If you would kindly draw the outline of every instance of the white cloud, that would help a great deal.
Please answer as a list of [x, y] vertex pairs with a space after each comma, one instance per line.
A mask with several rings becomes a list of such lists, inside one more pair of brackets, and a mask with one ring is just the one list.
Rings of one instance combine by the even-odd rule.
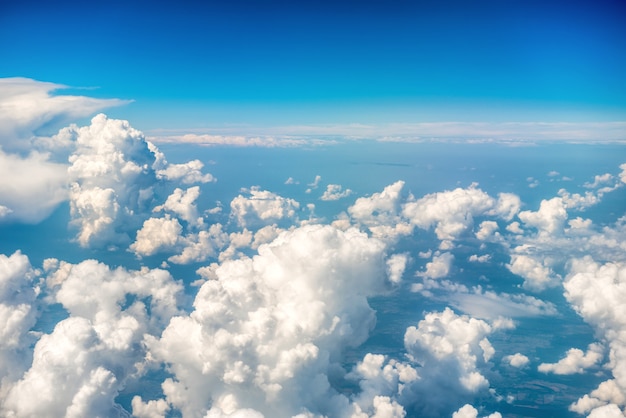
[[497, 232], [499, 227], [495, 221], [483, 221], [480, 225], [479, 230], [475, 233], [475, 237], [482, 241], [493, 240], [499, 238], [500, 234]]
[[228, 235], [222, 229], [222, 224], [213, 224], [206, 230], [202, 230], [195, 233], [188, 234], [181, 238], [179, 242], [183, 247], [180, 253], [169, 257], [168, 260], [177, 264], [187, 264], [193, 262], [202, 262], [211, 257], [215, 257], [220, 249], [226, 245], [228, 241]]
[[359, 224], [366, 226], [375, 237], [387, 240], [392, 240], [401, 235], [409, 234], [413, 229], [413, 227], [400, 218], [401, 209], [401, 205], [403, 201], [402, 192], [404, 185], [404, 181], [398, 181], [385, 187], [382, 192], [373, 194], [368, 197], [361, 197], [357, 199], [353, 205], [348, 208], [348, 212], [351, 218]]
[[[590, 256], [572, 260], [570, 271], [564, 282], [565, 296], [582, 318], [593, 326], [598, 334], [604, 339], [609, 348], [610, 368], [614, 378], [615, 387], [619, 388], [618, 392], [622, 394], [626, 393], [626, 342], [621, 338], [626, 329], [623, 312], [626, 307], [626, 265], [622, 263], [610, 263], [600, 264], [594, 261]], [[592, 394], [591, 399], [598, 399], [603, 402], [607, 400], [605, 395], [606, 389], [614, 385], [610, 384]], [[625, 406], [625, 400], [623, 396], [619, 401], [621, 407]]]
[[545, 373], [552, 373], [560, 375], [566, 375], [578, 373], [582, 373], [587, 369], [596, 365], [604, 358], [604, 348], [599, 344], [590, 344], [586, 353], [579, 349], [573, 348], [568, 351], [565, 357], [561, 359], [556, 363], [543, 363], [538, 366], [538, 371]]
[[4, 209], [0, 215], [0, 220], [37, 223], [46, 218], [57, 206], [57, 205], [68, 198], [67, 181], [67, 165], [49, 162], [46, 154], [32, 153], [24, 158], [14, 154], [7, 154], [0, 149], [0, 204]]
[[47, 267], [61, 266], [58, 271], [51, 271], [50, 297], [64, 307], [71, 316], [58, 322], [50, 334], [44, 334], [35, 345], [30, 368], [19, 381], [7, 388], [0, 412], [5, 416], [63, 416], [72, 417], [125, 415], [120, 406], [115, 404], [115, 399], [127, 382], [140, 376], [144, 367], [145, 351], [142, 341], [145, 335], [154, 334], [159, 335], [172, 316], [178, 313], [178, 305], [183, 285], [174, 281], [166, 271], [145, 269], [133, 272], [120, 268], [113, 270], [91, 259], [76, 265], [72, 265], [48, 261]]
[[397, 396], [402, 397], [404, 389], [419, 378], [418, 373], [411, 365], [393, 360], [387, 360], [385, 356], [377, 354], [368, 353], [364, 357], [347, 376], [347, 379], [358, 380], [361, 391], [355, 399], [354, 404], [355, 411], [350, 416], [351, 418], [370, 417], [374, 416], [403, 418], [406, 414], [403, 408], [393, 398]]
[[200, 160], [192, 160], [188, 162], [179, 164], [168, 164], [163, 168], [157, 170], [156, 174], [158, 178], [173, 181], [179, 181], [184, 184], [203, 183], [215, 182], [217, 180], [209, 173], [202, 174], [202, 169], [204, 165]]
[[197, 294], [191, 315], [174, 318], [160, 339], [149, 341], [152, 356], [169, 364], [174, 377], [163, 383], [166, 400], [185, 414], [204, 415], [212, 404], [229, 413], [248, 407], [269, 416], [289, 416], [306, 410], [337, 416], [348, 407], [347, 401], [330, 389], [327, 379], [328, 368], [344, 347], [357, 345], [366, 339], [374, 320], [374, 313], [368, 304], [367, 297], [384, 290], [386, 265], [383, 255], [385, 245], [353, 229], [343, 232], [329, 226], [309, 225], [290, 231], [284, 232], [272, 242], [260, 246], [256, 257], [225, 261], [213, 269], [213, 279], [204, 283]]
[[326, 201], [332, 201], [341, 199], [346, 197], [352, 194], [352, 190], [349, 189], [343, 190], [341, 185], [335, 184], [329, 184], [320, 199]]
[[399, 283], [402, 279], [402, 277], [405, 271], [409, 258], [408, 254], [404, 253], [402, 254], [395, 254], [390, 257], [389, 258], [386, 263], [387, 265], [387, 272], [389, 279], [392, 283]]
[[520, 353], [515, 353], [515, 354], [506, 356], [502, 359], [509, 364], [513, 367], [520, 368], [525, 367], [529, 362], [530, 361], [528, 357]]
[[551, 234], [560, 229], [567, 218], [567, 212], [562, 198], [556, 197], [549, 200], [542, 200], [539, 210], [535, 212], [531, 211], [523, 211], [519, 213], [519, 217], [525, 225], [536, 228], [543, 234]]
[[593, 409], [588, 416], [588, 418], [624, 418], [624, 413], [617, 405], [613, 404], [610, 404]]
[[[457, 411], [453, 413], [452, 418], [478, 418], [478, 410], [469, 404], [466, 404]], [[486, 418], [501, 418], [501, 414], [499, 412], [495, 412], [485, 417]]]
[[140, 396], [135, 396], [132, 400], [132, 408], [133, 416], [139, 418], [165, 418], [165, 414], [170, 410], [170, 408], [166, 401], [162, 399], [156, 400], [151, 400], [147, 402], [143, 402]]
[[492, 328], [487, 322], [462, 315], [456, 315], [451, 309], [447, 308], [442, 312], [434, 312], [427, 314], [417, 327], [411, 326], [406, 331], [404, 340], [407, 351], [413, 360], [423, 367], [419, 370], [423, 380], [434, 386], [441, 385], [464, 390], [470, 393], [475, 393], [490, 386], [488, 380], [478, 369], [479, 365], [489, 361], [492, 348], [486, 337], [492, 332]]
[[70, 196], [72, 222], [78, 229], [77, 240], [81, 246], [99, 245], [110, 242], [124, 242], [128, 240], [126, 230], [137, 223], [136, 215], [147, 211], [152, 199], [153, 189], [156, 179], [152, 166], [156, 160], [154, 153], [150, 150], [141, 132], [134, 129], [125, 121], [108, 119], [105, 115], [101, 114], [93, 118], [90, 126], [74, 127], [77, 145], [76, 150], [70, 157], [71, 165], [68, 170], [72, 185]]
[[38, 315], [36, 302], [37, 294], [34, 281], [37, 273], [33, 270], [27, 257], [18, 251], [9, 256], [0, 254], [0, 323], [4, 325], [0, 329], [0, 374], [2, 378], [0, 382], [0, 394], [5, 393], [5, 385], [19, 377], [27, 369], [28, 355], [28, 346], [33, 342], [33, 336], [28, 332], [35, 323]]
[[254, 225], [272, 223], [285, 219], [295, 219], [297, 210], [301, 207], [299, 203], [292, 199], [283, 197], [269, 191], [264, 190], [254, 187], [249, 190], [249, 198], [240, 194], [232, 200], [230, 204], [231, 210], [231, 216], [236, 219], [238, 224], [243, 227]]
[[129, 249], [139, 256], [149, 256], [162, 251], [172, 250], [182, 239], [182, 226], [176, 218], [172, 218], [166, 215], [166, 218], [150, 218], [145, 221], [142, 227], [137, 233], [135, 242], [130, 245]]
[[462, 311], [473, 316], [493, 320], [503, 317], [513, 317], [553, 316], [557, 314], [556, 306], [550, 302], [544, 301], [528, 295], [522, 294], [499, 293], [489, 290], [484, 290], [479, 286], [477, 286], [466, 292], [457, 292], [448, 296], [450, 302], [453, 306]]
[[86, 117], [96, 112], [108, 107], [123, 105], [130, 102], [116, 99], [99, 99], [82, 96], [50, 94], [67, 87], [63, 85], [38, 81], [26, 78], [16, 77], [12, 78], [0, 78], [0, 146], [6, 151], [10, 152], [28, 150], [31, 146], [31, 140], [36, 131], [51, 124], [57, 124], [66, 123], [77, 118]]
[[521, 276], [524, 280], [523, 287], [530, 290], [539, 292], [551, 287], [558, 285], [560, 277], [553, 272], [549, 267], [544, 265], [541, 261], [529, 256], [521, 254], [511, 254], [511, 263], [506, 265], [509, 270], [514, 274]]
[[441, 240], [448, 240], [452, 241], [458, 238], [473, 225], [474, 216], [489, 215], [510, 219], [517, 211], [519, 207], [519, 198], [511, 194], [501, 194], [497, 200], [493, 198], [478, 188], [476, 184], [472, 184], [469, 188], [465, 189], [458, 188], [452, 191], [441, 192], [427, 195], [415, 201], [409, 201], [403, 207], [403, 214], [413, 224], [423, 229], [428, 229], [434, 225], [437, 237]]
[[479, 256], [477, 254], [473, 254], [467, 259], [471, 262], [486, 263], [490, 261], [491, 260], [491, 256], [488, 254], [486, 254]]
[[423, 272], [418, 272], [417, 274], [418, 276], [432, 279], [437, 279], [442, 278], [448, 275], [453, 261], [455, 257], [450, 253], [445, 252], [439, 255], [434, 255], [432, 261], [426, 264], [426, 270]]
[[596, 188], [604, 184], [611, 182], [614, 178], [612, 174], [608, 173], [606, 173], [602, 175], [597, 175], [594, 177], [594, 181], [590, 183], [588, 182], [583, 185], [584, 187], [589, 188]]
[[220, 127], [211, 128], [211, 134], [206, 133], [207, 129], [176, 131], [155, 131], [151, 141], [179, 143], [184, 141], [204, 145], [264, 146], [302, 146], [335, 143], [334, 138], [342, 137], [354, 140], [375, 140], [383, 142], [395, 142], [416, 143], [427, 142], [474, 143], [502, 143], [514, 146], [538, 143], [544, 141], [560, 141], [570, 143], [625, 143], [626, 122], [441, 122], [369, 124], [355, 123], [331, 125], [305, 125], [264, 127], [250, 127], [240, 126], [224, 128]]
[[203, 219], [198, 217], [198, 210], [195, 202], [200, 194], [200, 189], [197, 185], [184, 191], [180, 188], [176, 188], [163, 205], [158, 206], [153, 209], [153, 212], [156, 212], [166, 210], [179, 216], [182, 220], [186, 221], [189, 225], [196, 226], [202, 225]]
[[317, 140], [314, 138], [297, 138], [289, 136], [281, 136], [235, 135], [219, 135], [187, 133], [180, 135], [150, 135], [149, 140], [156, 143], [179, 143], [194, 144], [204, 146], [223, 146], [280, 148], [313, 145], [331, 144], [335, 142], [331, 140]]

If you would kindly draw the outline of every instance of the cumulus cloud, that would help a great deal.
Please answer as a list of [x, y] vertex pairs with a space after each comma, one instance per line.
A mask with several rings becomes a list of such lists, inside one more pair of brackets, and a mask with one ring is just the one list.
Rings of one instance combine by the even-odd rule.
[[342, 186], [337, 184], [329, 184], [323, 194], [319, 199], [326, 201], [332, 201], [341, 199], [346, 197], [352, 194], [352, 190], [349, 189], [343, 190]]
[[497, 216], [509, 220], [519, 210], [519, 198], [512, 194], [501, 194], [497, 200], [477, 188], [477, 184], [472, 184], [469, 188], [465, 189], [458, 188], [454, 190], [436, 193], [427, 195], [417, 200], [408, 202], [403, 207], [403, 214], [412, 224], [424, 229], [428, 229], [434, 226], [435, 233], [440, 240], [456, 240], [473, 225], [474, 216], [485, 215]]
[[[453, 413], [452, 418], [478, 418], [478, 410], [471, 405], [466, 404], [457, 411]], [[484, 417], [487, 418], [501, 418], [501, 414], [498, 412], [496, 412]]]
[[145, 221], [142, 227], [137, 233], [136, 239], [129, 248], [139, 256], [149, 256], [161, 251], [173, 249], [179, 242], [182, 238], [182, 227], [176, 218], [172, 218], [166, 215], [166, 218], [150, 218]]
[[567, 213], [563, 199], [559, 197], [556, 197], [549, 200], [541, 200], [539, 211], [523, 211], [519, 213], [518, 217], [523, 221], [525, 225], [536, 228], [541, 234], [551, 234], [560, 229], [567, 218]]
[[122, 408], [115, 403], [115, 398], [128, 381], [141, 375], [146, 352], [142, 343], [145, 335], [160, 333], [171, 317], [179, 312], [178, 307], [182, 285], [174, 281], [166, 271], [145, 269], [133, 272], [119, 268], [114, 270], [92, 259], [75, 265], [50, 261], [46, 265], [52, 269], [57, 266], [57, 270], [50, 271], [50, 297], [68, 311], [69, 317], [58, 322], [50, 334], [44, 334], [35, 345], [30, 367], [21, 379], [8, 388], [1, 409], [3, 416], [66, 416], [71, 417], [94, 416], [127, 416]]
[[[71, 182], [70, 201], [72, 224], [78, 229], [77, 240], [81, 246], [97, 246], [110, 243], [123, 244], [129, 241], [128, 232], [139, 227], [149, 213], [154, 200], [154, 194], [161, 181], [176, 180], [185, 183], [212, 181], [212, 176], [201, 173], [202, 164], [196, 160], [183, 164], [168, 164], [163, 155], [154, 145], [146, 141], [143, 134], [129, 125], [128, 121], [108, 119], [103, 113], [92, 118], [90, 125], [84, 127], [70, 126], [70, 130], [75, 137], [76, 149], [69, 158], [68, 174]], [[178, 188], [161, 208], [176, 213], [188, 222], [199, 223], [192, 204], [199, 193], [199, 189], [191, 187], [185, 192]]]
[[241, 227], [263, 225], [269, 223], [274, 223], [286, 219], [294, 219], [300, 207], [299, 203], [292, 199], [283, 197], [269, 191], [263, 190], [255, 186], [249, 190], [249, 198], [240, 194], [232, 200], [230, 204], [231, 210], [231, 215]]
[[421, 416], [439, 416], [448, 413], [452, 399], [463, 399], [463, 395], [469, 396], [489, 387], [489, 382], [481, 370], [489, 367], [488, 363], [495, 352], [487, 337], [494, 330], [487, 322], [464, 315], [457, 315], [447, 307], [444, 311], [428, 313], [417, 325], [407, 328], [404, 339], [406, 349], [410, 359], [421, 366], [418, 370], [421, 379], [415, 382], [412, 389], [417, 392], [424, 389], [420, 385], [428, 386], [428, 395], [418, 401], [421, 405], [416, 409]]
[[[626, 306], [626, 265], [622, 263], [611, 263], [599, 264], [589, 256], [572, 261], [570, 271], [564, 282], [565, 294], [567, 299], [586, 322], [590, 323], [608, 344], [609, 351], [610, 365], [614, 383], [609, 383], [592, 393], [590, 397], [584, 398], [573, 406], [585, 411], [584, 405], [594, 407], [598, 404], [604, 404], [618, 400], [619, 406], [624, 407], [625, 403], [624, 395], [626, 391], [626, 344], [621, 336], [626, 330], [623, 312]], [[580, 353], [572, 353], [572, 363], [591, 361], [601, 354], [594, 354], [595, 350], [590, 350], [585, 356]], [[609, 400], [606, 393], [620, 393], [621, 397], [612, 396]], [[594, 406], [592, 400], [597, 400]]]
[[38, 315], [36, 303], [38, 292], [35, 286], [36, 273], [32, 268], [27, 257], [18, 251], [9, 256], [0, 253], [0, 321], [3, 325], [0, 330], [0, 374], [2, 378], [0, 382], [0, 396], [6, 391], [6, 385], [20, 376], [24, 371], [24, 364], [29, 361], [27, 347], [33, 342], [33, 336], [28, 333], [35, 323]]
[[409, 258], [408, 254], [404, 253], [402, 254], [395, 254], [390, 257], [389, 258], [386, 263], [388, 276], [390, 281], [394, 283], [399, 283], [401, 280], [406, 268]]
[[513, 367], [520, 368], [525, 367], [529, 362], [530, 361], [528, 357], [520, 353], [514, 353], [516, 354], [505, 356], [502, 360], [506, 362]]
[[207, 183], [217, 181], [210, 173], [203, 173], [202, 171], [204, 164], [198, 160], [191, 160], [191, 161], [179, 164], [168, 164], [163, 168], [157, 170], [156, 172], [157, 178], [164, 179], [171, 181], [179, 181], [184, 184], [203, 183]]
[[483, 221], [480, 225], [479, 230], [475, 233], [475, 237], [482, 241], [493, 240], [499, 238], [500, 234], [497, 232], [499, 227], [495, 221]]
[[406, 388], [419, 378], [417, 371], [409, 364], [397, 361], [393, 359], [387, 359], [384, 355], [368, 353], [354, 368], [352, 372], [347, 375], [348, 379], [358, 380], [361, 391], [354, 400], [354, 407], [355, 411], [351, 414], [351, 418], [370, 417], [374, 416], [403, 418], [406, 414], [404, 408], [396, 402], [395, 397], [402, 398]]
[[392, 240], [401, 235], [407, 235], [412, 231], [413, 227], [400, 217], [403, 201], [402, 192], [405, 183], [402, 181], [398, 181], [385, 187], [382, 192], [373, 194], [368, 197], [361, 197], [357, 199], [353, 205], [348, 208], [348, 213], [353, 220], [358, 224], [363, 225], [371, 232], [373, 236], [383, 239]]
[[596, 175], [593, 182], [588, 182], [583, 185], [584, 187], [589, 188], [596, 188], [604, 184], [611, 182], [614, 178], [612, 174], [608, 173], [607, 173], [600, 175]]
[[477, 254], [473, 254], [467, 259], [471, 262], [486, 263], [490, 261], [491, 260], [491, 256], [488, 254], [486, 254], [479, 256]]
[[543, 373], [552, 373], [560, 375], [565, 375], [578, 373], [582, 373], [587, 369], [596, 365], [604, 358], [604, 348], [599, 344], [590, 344], [586, 353], [579, 349], [575, 348], [568, 350], [565, 357], [561, 359], [556, 363], [543, 363], [538, 366], [538, 370]]
[[200, 189], [197, 185], [184, 191], [180, 188], [176, 188], [163, 205], [157, 206], [152, 210], [155, 212], [165, 210], [175, 214], [192, 226], [198, 226], [203, 223], [203, 219], [198, 217], [198, 210], [195, 202], [200, 194]]
[[523, 288], [535, 291], [541, 291], [547, 288], [556, 286], [559, 282], [560, 277], [554, 273], [552, 271], [549, 267], [544, 265], [541, 261], [527, 255], [519, 254], [511, 254], [511, 263], [506, 266], [511, 272], [520, 276], [524, 279]]
[[446, 252], [438, 255], [433, 256], [432, 261], [426, 264], [426, 270], [423, 272], [418, 272], [417, 275], [423, 277], [432, 279], [436, 279], [444, 277], [448, 275], [453, 261], [455, 257], [450, 253]]
[[225, 261], [213, 268], [213, 279], [204, 283], [197, 294], [192, 314], [174, 318], [161, 337], [148, 341], [152, 356], [167, 363], [173, 377], [164, 381], [163, 388], [167, 401], [186, 415], [202, 415], [219, 408], [227, 415], [245, 409], [252, 409], [268, 416], [289, 416], [306, 411], [339, 416], [349, 408], [347, 400], [330, 388], [327, 378], [328, 369], [344, 348], [360, 344], [365, 340], [374, 322], [374, 311], [368, 306], [367, 297], [385, 289], [386, 267], [383, 244], [353, 229], [344, 232], [329, 226], [307, 225], [292, 231], [286, 231], [269, 244], [260, 245], [257, 256]]
[[101, 113], [92, 119], [91, 125], [79, 128], [74, 126], [77, 146], [69, 160], [71, 164], [67, 171], [72, 182], [70, 197], [72, 222], [78, 229], [77, 240], [81, 246], [99, 245], [103, 242], [123, 242], [128, 240], [125, 227], [136, 224], [135, 214], [146, 211], [151, 203], [156, 177], [152, 166], [155, 162], [155, 156], [149, 149], [142, 133], [132, 128], [126, 121], [109, 119]]

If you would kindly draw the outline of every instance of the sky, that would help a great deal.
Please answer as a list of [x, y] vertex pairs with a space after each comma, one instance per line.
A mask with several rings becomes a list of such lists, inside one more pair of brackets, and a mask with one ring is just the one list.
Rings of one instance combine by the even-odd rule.
[[133, 116], [140, 129], [225, 127], [233, 124], [260, 127], [310, 124], [399, 123], [456, 121], [495, 122], [623, 121], [625, 110], [626, 35], [624, 6], [620, 1], [574, 2], [480, 1], [397, 1], [385, 2], [284, 2], [280, 1], [188, 2], [2, 2], [0, 17], [1, 75], [26, 77], [87, 90], [91, 96], [134, 100], [120, 112]]
[[26, 1], [0, 3], [0, 325], [0, 416], [14, 418], [380, 418], [625, 417], [626, 411], [626, 33], [624, 6], [619, 2], [416, 1], [220, 2], [48, 2]]

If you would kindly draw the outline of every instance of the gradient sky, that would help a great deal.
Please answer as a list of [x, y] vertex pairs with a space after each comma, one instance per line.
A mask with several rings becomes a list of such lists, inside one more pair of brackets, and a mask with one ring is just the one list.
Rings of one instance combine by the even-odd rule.
[[463, 120], [476, 121], [511, 121], [624, 120], [626, 112], [626, 9], [619, 1], [559, 2], [527, 1], [332, 1], [310, 2], [272, 1], [188, 2], [42, 2], [29, 0], [0, 5], [0, 77], [19, 76], [84, 88], [97, 88], [81, 94], [135, 100], [133, 104], [107, 113], [132, 120], [140, 129], [209, 127], [227, 124], [276, 125], [328, 123], [413, 122]]

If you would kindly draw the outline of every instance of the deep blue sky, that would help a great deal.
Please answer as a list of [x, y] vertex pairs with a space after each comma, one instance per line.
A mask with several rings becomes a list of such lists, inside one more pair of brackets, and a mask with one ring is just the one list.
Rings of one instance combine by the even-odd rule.
[[305, 2], [288, 1], [168, 2], [40, 2], [27, 0], [0, 5], [0, 76], [22, 76], [79, 87], [99, 87], [84, 94], [136, 100], [128, 107], [110, 112], [137, 119], [141, 128], [209, 126], [228, 123], [270, 124], [439, 121], [444, 120], [624, 120], [626, 113], [626, 10], [619, 1], [567, 2], [533, 1], [327, 1]]

